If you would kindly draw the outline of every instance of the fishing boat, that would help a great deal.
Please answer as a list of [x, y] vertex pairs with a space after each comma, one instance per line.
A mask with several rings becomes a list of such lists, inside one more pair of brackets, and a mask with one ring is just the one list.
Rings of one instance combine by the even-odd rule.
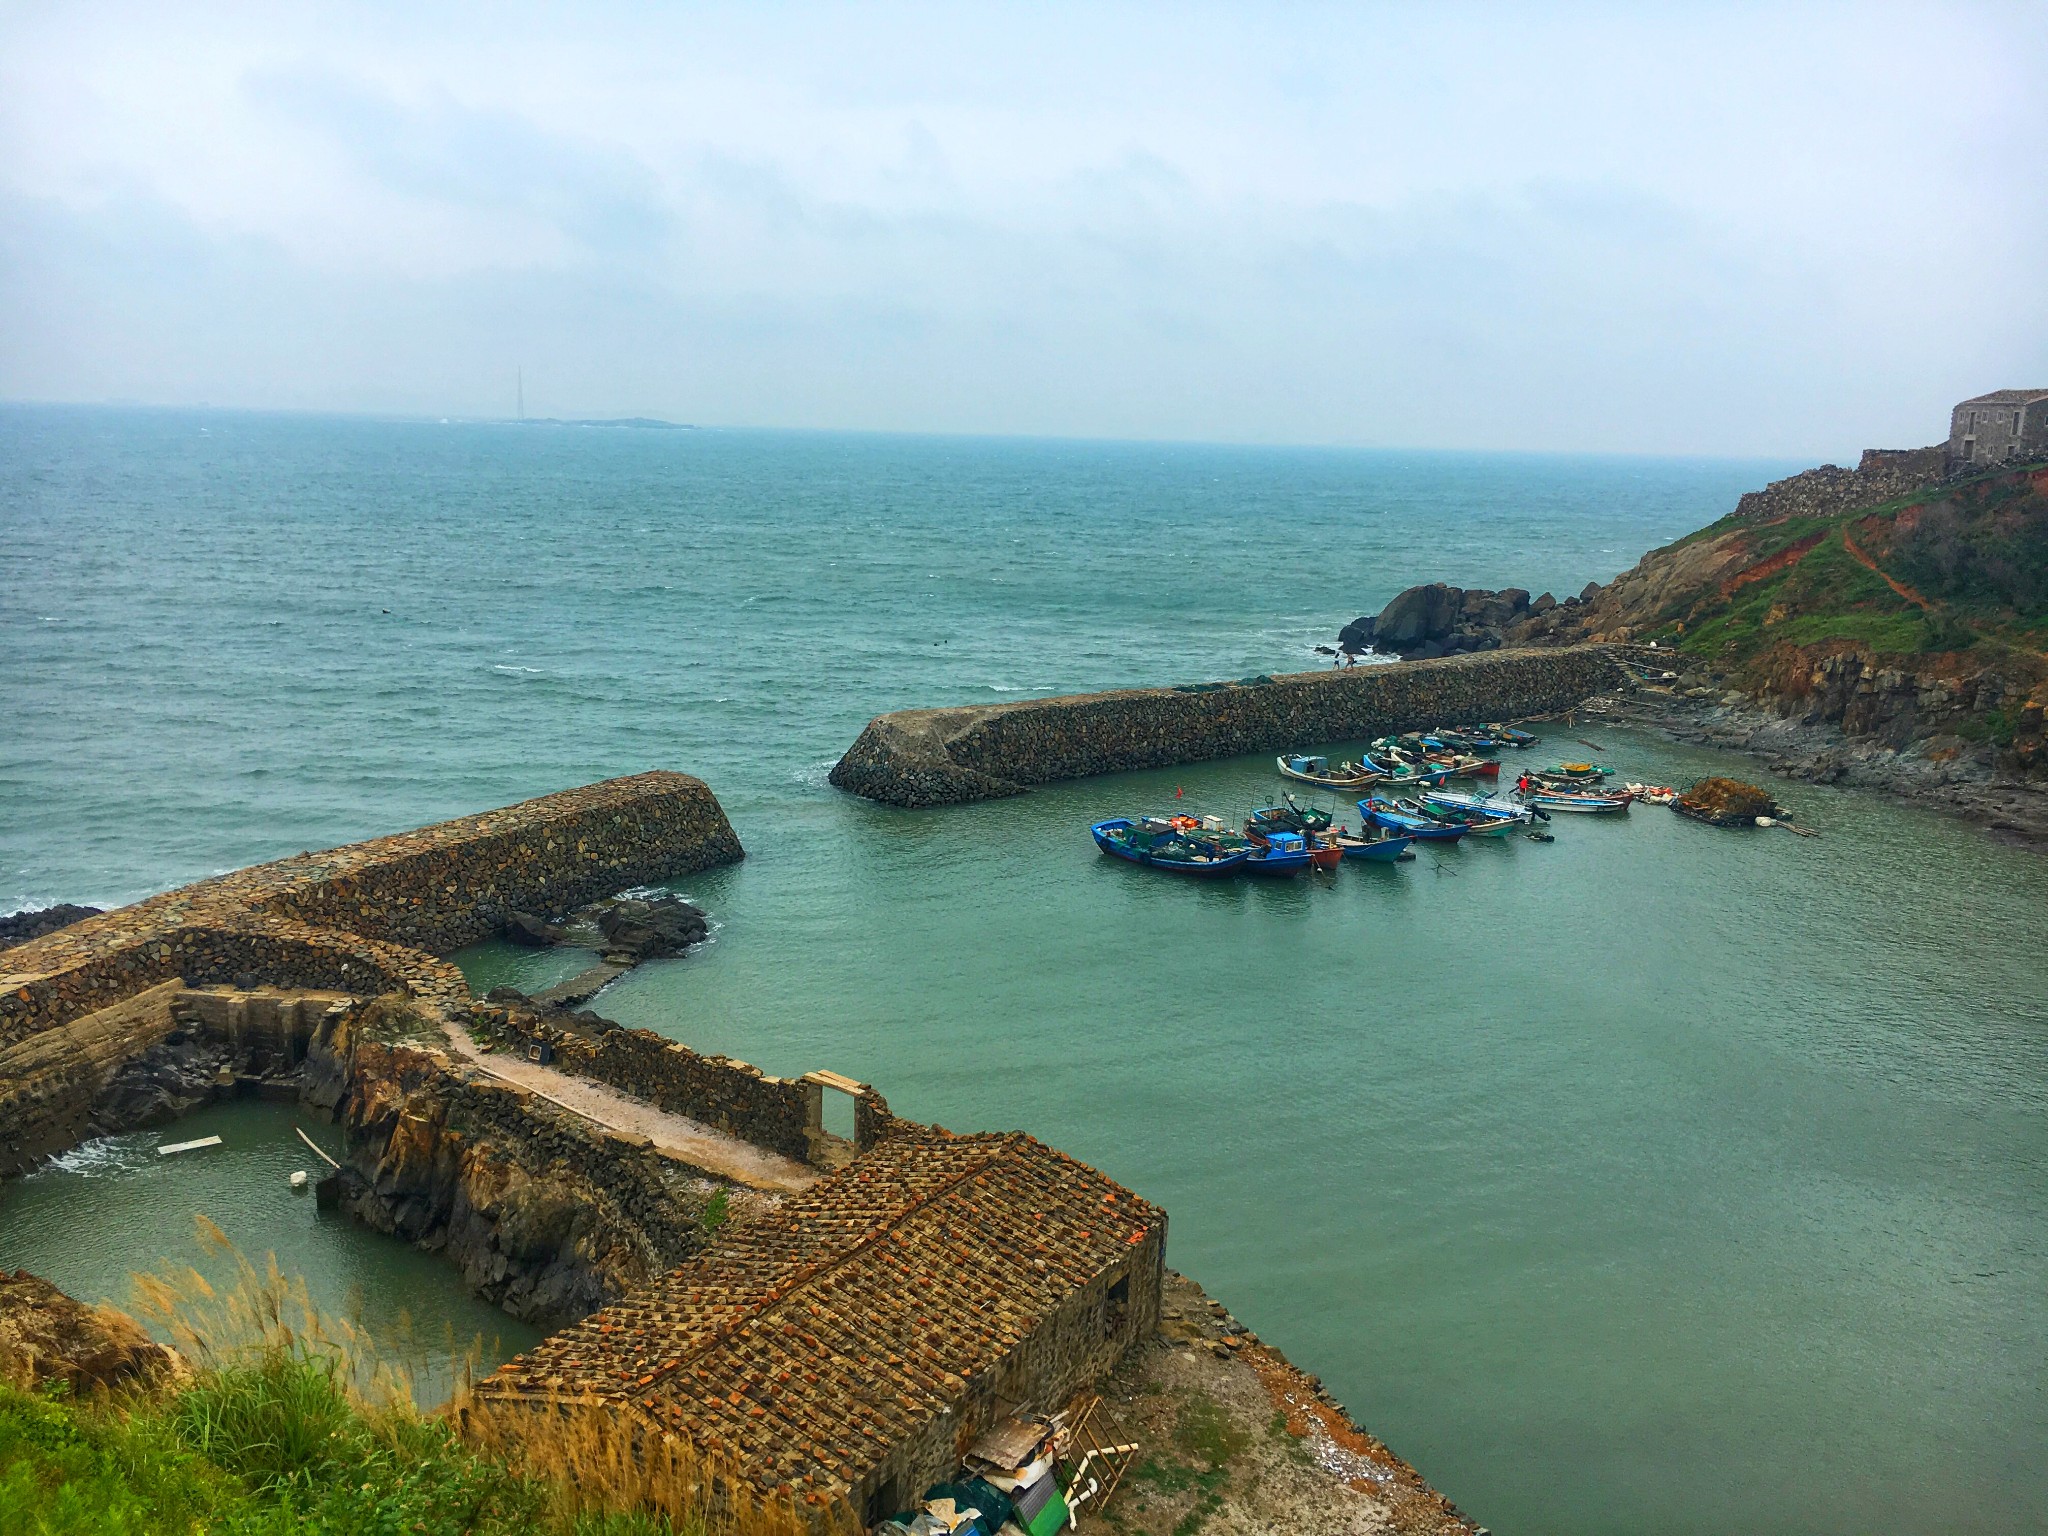
[[1367, 827], [1380, 835], [1366, 836], [1352, 833], [1346, 828], [1340, 828], [1324, 836], [1324, 843], [1337, 847], [1342, 858], [1378, 862], [1392, 862], [1413, 856], [1409, 851], [1412, 839], [1406, 836], [1395, 835], [1368, 822]]
[[1307, 834], [1299, 832], [1275, 830], [1266, 835], [1263, 843], [1253, 847], [1241, 867], [1245, 873], [1272, 876], [1289, 876], [1311, 866], [1312, 852]]
[[1292, 754], [1276, 758], [1276, 766], [1281, 776], [1331, 790], [1348, 790], [1368, 787], [1380, 781], [1381, 775], [1359, 763], [1343, 762], [1333, 769], [1326, 757]]
[[1102, 852], [1145, 866], [1191, 876], [1210, 877], [1233, 874], [1244, 869], [1255, 850], [1246, 840], [1204, 828], [1198, 823], [1191, 829], [1176, 827], [1170, 823], [1193, 818], [1146, 818], [1147, 823], [1167, 823], [1162, 826], [1142, 826], [1126, 818], [1113, 818], [1093, 824], [1090, 831]]
[[1585, 792], [1602, 792], [1603, 776], [1599, 774], [1572, 775], [1549, 770], [1527, 770], [1521, 774], [1516, 786], [1518, 790], [1538, 790], [1570, 793]]
[[1244, 830], [1247, 837], [1256, 839], [1271, 831], [1287, 831], [1312, 834], [1326, 830], [1332, 823], [1333, 813], [1319, 808], [1302, 806], [1289, 795], [1284, 795], [1284, 805], [1255, 809], [1246, 820]]
[[1458, 775], [1450, 765], [1419, 765], [1415, 762], [1390, 756], [1384, 757], [1367, 756], [1361, 759], [1367, 768], [1381, 775], [1381, 781], [1399, 786], [1440, 786]]
[[1335, 868], [1341, 860], [1341, 851], [1328, 843], [1320, 834], [1326, 832], [1332, 822], [1332, 813], [1318, 809], [1302, 807], [1289, 795], [1284, 806], [1263, 808], [1253, 812], [1244, 825], [1244, 837], [1258, 848], [1271, 847], [1275, 835], [1297, 835], [1304, 841], [1312, 867], [1326, 870]]
[[1624, 785], [1625, 790], [1641, 802], [1654, 805], [1671, 805], [1679, 796], [1679, 790], [1668, 786], [1657, 786], [1630, 782]]
[[1569, 762], [1557, 764], [1550, 768], [1542, 771], [1546, 775], [1579, 780], [1593, 780], [1612, 776], [1615, 770], [1609, 767], [1588, 762]]
[[1367, 797], [1357, 802], [1361, 817], [1371, 824], [1418, 841], [1455, 842], [1467, 835], [1469, 828], [1463, 824], [1441, 821], [1423, 812], [1419, 808], [1381, 797]]
[[1526, 748], [1539, 744], [1540, 738], [1535, 734], [1506, 725], [1496, 723], [1488, 725], [1486, 729], [1502, 741], [1504, 745]]
[[1411, 734], [1400, 738], [1382, 738], [1371, 745], [1374, 756], [1365, 760], [1373, 766], [1390, 768], [1389, 777], [1405, 783], [1425, 774], [1444, 774], [1450, 777], [1497, 777], [1501, 768], [1498, 759], [1488, 759], [1450, 744], [1447, 737]]
[[1425, 791], [1420, 798], [1425, 807], [1433, 813], [1443, 818], [1497, 823], [1503, 831], [1519, 826], [1527, 826], [1537, 818], [1535, 812], [1526, 805], [1514, 805], [1484, 797], [1443, 790]]
[[1523, 795], [1524, 803], [1532, 808], [1554, 813], [1607, 814], [1626, 812], [1634, 796], [1627, 793], [1613, 795], [1545, 790], [1533, 790]]

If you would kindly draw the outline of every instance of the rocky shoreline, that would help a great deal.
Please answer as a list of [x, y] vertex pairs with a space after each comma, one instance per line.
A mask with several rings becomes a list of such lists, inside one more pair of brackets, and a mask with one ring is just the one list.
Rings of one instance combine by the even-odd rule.
[[1577, 714], [1647, 730], [1672, 741], [1751, 756], [1780, 778], [1870, 791], [1984, 827], [1996, 841], [2048, 853], [2048, 789], [2001, 772], [1989, 748], [1951, 737], [1932, 737], [1896, 748], [1874, 738], [1848, 736], [1838, 726], [1803, 721], [1773, 712], [1741, 694], [1705, 688], [1680, 691], [1643, 686], [1631, 691], [1589, 699]]

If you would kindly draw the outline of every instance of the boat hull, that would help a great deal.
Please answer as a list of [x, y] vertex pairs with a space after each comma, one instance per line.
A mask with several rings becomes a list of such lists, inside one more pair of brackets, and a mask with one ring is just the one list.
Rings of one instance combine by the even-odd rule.
[[1405, 836], [1390, 836], [1374, 840], [1345, 841], [1341, 845], [1343, 858], [1375, 862], [1396, 862], [1409, 850], [1411, 839]]
[[1247, 853], [1237, 852], [1203, 862], [1158, 858], [1115, 839], [1115, 832], [1135, 830], [1129, 819], [1119, 818], [1094, 824], [1090, 830], [1100, 850], [1111, 856], [1143, 867], [1192, 878], [1216, 878], [1242, 873], [1251, 856]]
[[1361, 817], [1371, 824], [1412, 840], [1434, 842], [1455, 842], [1466, 836], [1469, 829], [1463, 824], [1450, 825], [1430, 823], [1419, 817], [1375, 809], [1367, 801], [1360, 801], [1359, 806]]
[[1624, 813], [1629, 809], [1630, 797], [1599, 797], [1538, 794], [1527, 797], [1527, 804], [1550, 813], [1589, 814], [1613, 814]]
[[1319, 788], [1334, 790], [1346, 790], [1366, 788], [1380, 782], [1381, 775], [1371, 772], [1353, 776], [1319, 775], [1292, 767], [1284, 757], [1276, 761], [1276, 769], [1283, 777]]

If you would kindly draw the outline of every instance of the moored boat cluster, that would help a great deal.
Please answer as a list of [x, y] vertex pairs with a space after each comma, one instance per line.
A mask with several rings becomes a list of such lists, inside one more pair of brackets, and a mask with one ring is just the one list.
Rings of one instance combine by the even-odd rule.
[[[1676, 788], [1633, 782], [1613, 786], [1614, 769], [1580, 760], [1521, 770], [1508, 791], [1477, 788], [1500, 781], [1502, 748], [1533, 748], [1539, 738], [1508, 726], [1419, 732], [1376, 740], [1353, 761], [1297, 752], [1276, 758], [1276, 769], [1283, 778], [1333, 792], [1366, 791], [1357, 801], [1359, 829], [1334, 824], [1334, 812], [1299, 804], [1289, 792], [1281, 804], [1256, 809], [1237, 827], [1216, 816], [1183, 814], [1113, 818], [1093, 823], [1090, 831], [1102, 852], [1143, 866], [1189, 876], [1292, 875], [1309, 868], [1331, 869], [1348, 859], [1387, 863], [1414, 858], [1413, 845], [1521, 835], [1538, 843], [1555, 840], [1545, 826], [1557, 814], [1620, 815], [1637, 803], [1685, 808]], [[1471, 788], [1454, 788], [1455, 781], [1478, 781]]]

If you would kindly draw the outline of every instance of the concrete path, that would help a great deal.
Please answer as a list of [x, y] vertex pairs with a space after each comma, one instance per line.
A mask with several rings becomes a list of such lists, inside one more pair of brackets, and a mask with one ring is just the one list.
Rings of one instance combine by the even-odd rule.
[[819, 1171], [678, 1114], [669, 1113], [603, 1084], [504, 1054], [481, 1052], [466, 1030], [455, 1024], [447, 1032], [457, 1055], [487, 1074], [523, 1088], [598, 1125], [623, 1134], [648, 1138], [658, 1150], [707, 1172], [756, 1189], [793, 1193], [808, 1187], [822, 1177]]

